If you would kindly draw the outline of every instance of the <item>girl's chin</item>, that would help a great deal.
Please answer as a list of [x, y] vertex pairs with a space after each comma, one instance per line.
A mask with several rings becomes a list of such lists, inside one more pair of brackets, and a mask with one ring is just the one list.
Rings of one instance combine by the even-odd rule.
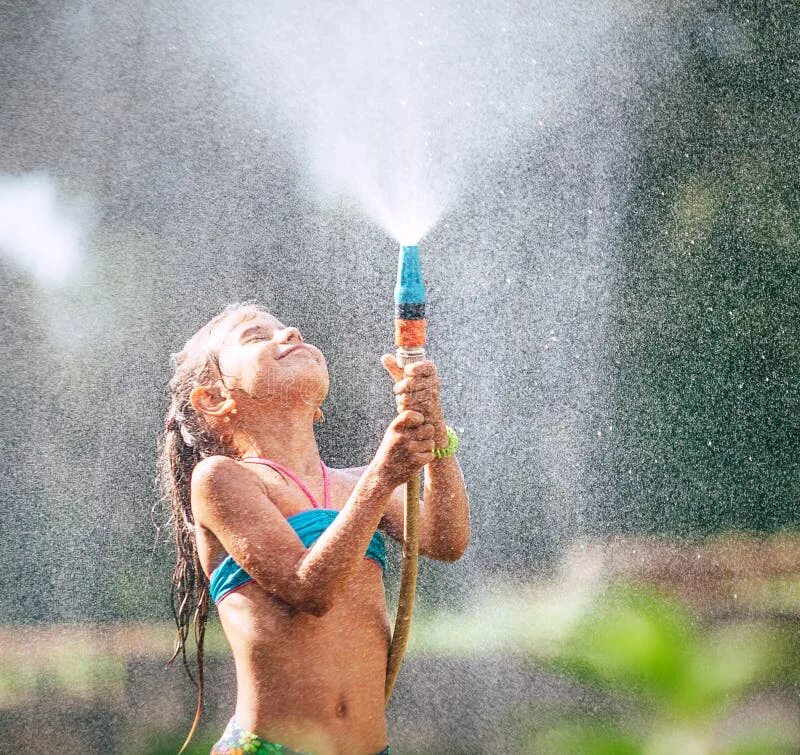
[[302, 369], [307, 365], [315, 364], [319, 367], [325, 367], [325, 361], [321, 354], [318, 354], [308, 349], [299, 348], [292, 352], [282, 359], [280, 363], [295, 370]]

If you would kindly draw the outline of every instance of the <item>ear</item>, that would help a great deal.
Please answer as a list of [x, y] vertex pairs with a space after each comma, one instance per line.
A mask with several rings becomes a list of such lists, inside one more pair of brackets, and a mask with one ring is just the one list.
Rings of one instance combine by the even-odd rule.
[[190, 395], [190, 401], [193, 407], [196, 411], [207, 415], [218, 416], [222, 416], [227, 414], [236, 407], [236, 402], [231, 398], [222, 395], [216, 387], [202, 386], [198, 386], [193, 389]]

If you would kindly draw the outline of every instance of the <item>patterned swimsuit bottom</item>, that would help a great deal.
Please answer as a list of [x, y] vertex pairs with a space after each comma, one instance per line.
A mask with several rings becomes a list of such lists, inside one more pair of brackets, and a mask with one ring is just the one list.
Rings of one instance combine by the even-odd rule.
[[[210, 755], [313, 755], [295, 750], [275, 742], [269, 742], [256, 734], [245, 730], [232, 717], [222, 737], [213, 747]], [[388, 746], [376, 755], [390, 755], [392, 749]]]

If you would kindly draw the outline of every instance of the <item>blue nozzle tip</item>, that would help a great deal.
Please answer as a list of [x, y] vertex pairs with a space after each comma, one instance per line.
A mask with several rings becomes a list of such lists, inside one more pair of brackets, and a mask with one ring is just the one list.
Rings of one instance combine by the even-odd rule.
[[406, 304], [425, 304], [425, 290], [422, 276], [419, 250], [416, 245], [402, 246], [399, 254], [397, 280], [395, 291], [395, 303], [399, 305]]

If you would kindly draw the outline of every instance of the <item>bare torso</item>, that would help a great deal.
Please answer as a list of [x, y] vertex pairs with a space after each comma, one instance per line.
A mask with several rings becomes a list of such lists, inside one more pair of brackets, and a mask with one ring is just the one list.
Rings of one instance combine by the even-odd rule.
[[[251, 582], [225, 597], [218, 606], [221, 624], [232, 649], [237, 673], [236, 719], [243, 728], [292, 748], [327, 755], [377, 753], [387, 745], [384, 688], [390, 629], [381, 569], [373, 560], [363, 558], [353, 578], [338, 595], [332, 609], [320, 617], [299, 611]], [[259, 474], [272, 502], [286, 518], [310, 507], [308, 500], [297, 487], [270, 468], [242, 463], [243, 474]], [[228, 555], [210, 529], [198, 528], [198, 550], [207, 576]], [[346, 470], [330, 470], [332, 508], [341, 509], [358, 480]]]

